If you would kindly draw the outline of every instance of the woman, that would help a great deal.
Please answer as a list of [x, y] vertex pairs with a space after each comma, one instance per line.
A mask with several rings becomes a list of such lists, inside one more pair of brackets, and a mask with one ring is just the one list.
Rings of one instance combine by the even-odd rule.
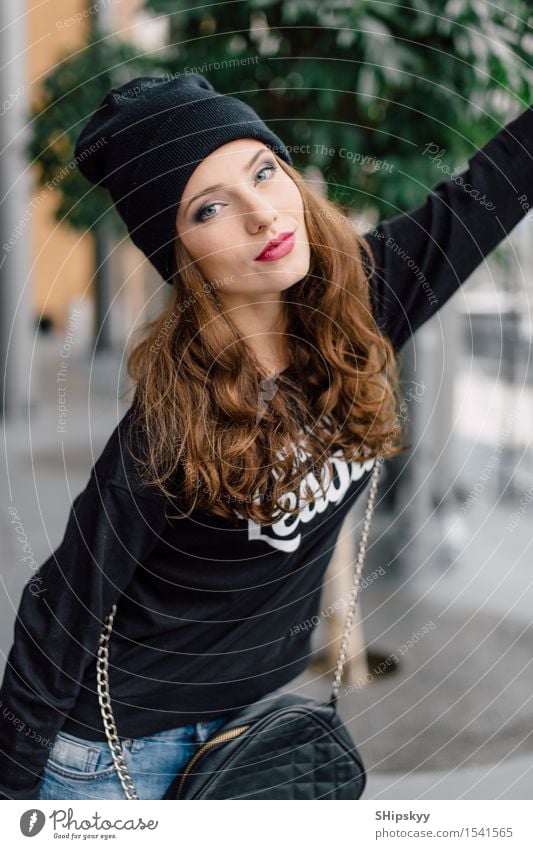
[[419, 208], [386, 221], [364, 236], [355, 232], [338, 206], [319, 198], [293, 167], [288, 149], [246, 104], [216, 93], [205, 78], [197, 74], [168, 79], [140, 77], [110, 92], [82, 131], [76, 149], [76, 162], [86, 177], [109, 192], [132, 237], [171, 287], [168, 303], [130, 355], [129, 371], [136, 384], [135, 398], [93, 468], [87, 486], [73, 501], [64, 539], [23, 592], [1, 693], [1, 790], [4, 799], [123, 799], [124, 795], [105, 736], [97, 694], [95, 659], [103, 618], [118, 604], [110, 644], [110, 695], [126, 764], [141, 798], [158, 799], [200, 745], [236, 711], [293, 680], [308, 664], [312, 629], [301, 624], [317, 622], [323, 578], [345, 516], [367, 485], [379, 450], [390, 457], [406, 449], [396, 413], [400, 395], [396, 357], [407, 338], [432, 316], [525, 214], [524, 194], [533, 195], [533, 121], [530, 107], [473, 156], [461, 178], [440, 182]]

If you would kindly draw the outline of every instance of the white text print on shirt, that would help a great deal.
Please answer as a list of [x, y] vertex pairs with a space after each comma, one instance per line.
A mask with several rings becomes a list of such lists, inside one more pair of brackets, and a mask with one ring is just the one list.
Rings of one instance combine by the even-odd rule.
[[[301, 480], [297, 490], [287, 493], [284, 497], [284, 504], [290, 510], [297, 504], [304, 505], [307, 484], [311, 489], [315, 500], [308, 503], [295, 515], [278, 510], [274, 515], [275, 521], [267, 526], [262, 525], [248, 517], [248, 540], [262, 540], [273, 548], [289, 553], [294, 552], [301, 545], [302, 533], [295, 533], [301, 522], [307, 524], [327, 509], [330, 504], [339, 504], [344, 498], [352, 483], [361, 479], [365, 473], [372, 470], [375, 462], [375, 457], [362, 462], [345, 460], [340, 448], [328, 457], [321, 468], [321, 478], [324, 482], [323, 493], [315, 475], [311, 471]], [[304, 448], [299, 447], [300, 460], [310, 457]], [[338, 475], [335, 481], [335, 470]]]

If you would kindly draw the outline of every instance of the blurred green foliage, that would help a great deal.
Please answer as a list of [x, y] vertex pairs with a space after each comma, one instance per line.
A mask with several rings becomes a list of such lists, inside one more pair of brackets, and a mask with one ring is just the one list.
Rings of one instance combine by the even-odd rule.
[[[209, 4], [189, 0], [186, 10], [177, 8], [176, 0], [145, 0], [144, 11], [168, 18], [168, 44], [165, 49], [144, 53], [114, 37], [103, 39], [93, 25], [87, 47], [71, 57], [62, 57], [43, 83], [43, 101], [35, 108], [29, 156], [40, 165], [42, 182], [65, 167], [72, 156], [72, 148], [79, 130], [110, 87], [141, 74], [203, 72], [219, 92], [236, 95], [251, 105], [288, 146], [309, 145], [309, 152], [292, 154], [296, 167], [318, 166], [329, 183], [329, 196], [351, 208], [372, 207], [378, 217], [389, 217], [424, 201], [426, 193], [445, 177], [423, 152], [429, 143], [437, 145], [450, 172], [490, 139], [507, 120], [531, 102], [532, 74], [530, 66], [532, 13], [526, 0], [506, 0], [505, 8], [482, 0], [404, 0], [390, 3], [379, 0], [332, 0], [318, 4], [312, 0], [233, 0]], [[110, 210], [104, 190], [91, 190], [75, 168], [61, 180], [58, 216], [83, 229]], [[332, 155], [321, 152], [321, 145], [335, 149]], [[341, 148], [352, 153], [340, 156]]]
[[127, 231], [105, 190], [91, 185], [75, 166], [74, 149], [79, 132], [110, 89], [127, 81], [134, 76], [157, 73], [153, 57], [141, 54], [135, 46], [105, 35], [101, 32], [93, 14], [87, 44], [74, 54], [59, 55], [53, 70], [44, 77], [37, 100], [33, 103], [28, 120], [30, 128], [26, 151], [29, 161], [36, 167], [38, 185], [53, 189], [58, 197], [54, 215], [57, 221], [64, 221], [76, 230], [93, 230], [97, 227], [108, 227], [117, 238], [123, 238]]

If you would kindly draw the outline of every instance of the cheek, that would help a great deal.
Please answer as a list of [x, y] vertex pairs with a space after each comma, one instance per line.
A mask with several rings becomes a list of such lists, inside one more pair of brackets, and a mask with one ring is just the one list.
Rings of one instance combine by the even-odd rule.
[[209, 232], [198, 229], [194, 233], [190, 233], [184, 241], [185, 246], [193, 260], [197, 261], [200, 266], [204, 268], [215, 262], [223, 261], [223, 255], [217, 253], [222, 246], [219, 239], [214, 238], [213, 233], [209, 234]]
[[303, 214], [303, 200], [297, 185], [294, 181], [288, 180], [285, 185], [282, 195], [283, 205], [287, 210], [292, 210], [293, 214]]
[[230, 233], [224, 234], [224, 228], [217, 227], [215, 232], [206, 235], [201, 241], [201, 253], [204, 267], [212, 269], [231, 266], [235, 262], [236, 258], [235, 250], [228, 250], [228, 246], [232, 244], [232, 238]]

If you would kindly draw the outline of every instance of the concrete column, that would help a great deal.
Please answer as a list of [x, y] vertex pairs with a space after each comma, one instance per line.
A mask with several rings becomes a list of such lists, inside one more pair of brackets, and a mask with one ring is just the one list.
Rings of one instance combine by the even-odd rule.
[[12, 0], [3, 0], [0, 4], [0, 52], [3, 67], [0, 76], [0, 350], [0, 412], [6, 419], [26, 414], [30, 390], [29, 384], [32, 331], [30, 263], [33, 222], [32, 193], [32, 182], [24, 151], [28, 135], [29, 89], [26, 73], [26, 52], [27, 46], [25, 4]]
[[456, 459], [453, 429], [454, 386], [458, 363], [459, 337], [459, 324], [454, 304], [449, 301], [439, 312], [439, 319], [433, 319], [417, 331], [415, 345], [416, 354], [411, 363], [409, 387], [419, 388], [420, 395], [413, 394], [409, 405], [412, 424], [412, 440], [415, 457], [411, 466], [410, 487], [406, 494], [411, 503], [407, 511], [409, 527], [413, 536], [406, 557], [418, 567], [423, 561], [447, 558], [454, 549], [452, 538], [442, 545], [438, 555], [432, 553], [446, 535], [449, 510], [454, 511], [451, 489], [456, 471]]

